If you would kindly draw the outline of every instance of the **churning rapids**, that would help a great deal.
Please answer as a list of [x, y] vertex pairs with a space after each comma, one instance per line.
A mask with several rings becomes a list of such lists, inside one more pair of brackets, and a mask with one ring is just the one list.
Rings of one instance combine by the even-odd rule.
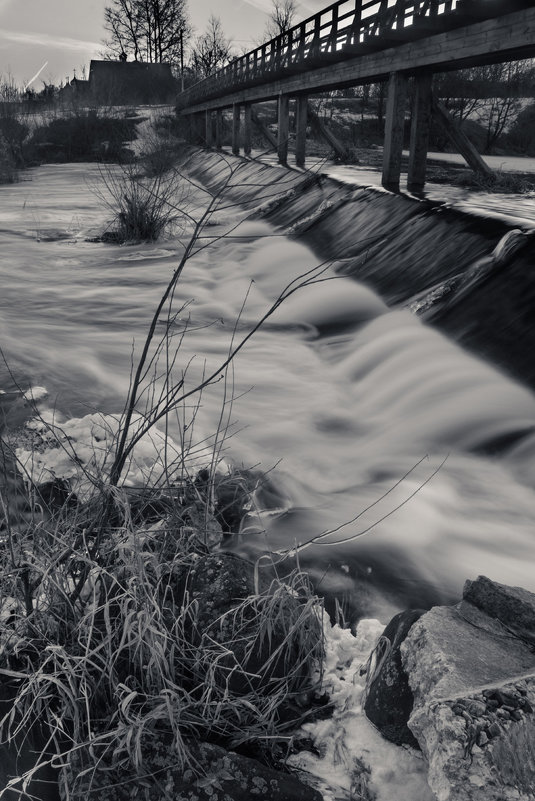
[[[300, 558], [321, 591], [351, 598], [353, 611], [386, 619], [394, 609], [456, 600], [465, 578], [485, 574], [498, 581], [535, 590], [535, 444], [529, 432], [535, 430], [535, 399], [532, 393], [466, 352], [404, 310], [391, 310], [369, 289], [345, 276], [301, 289], [287, 300], [238, 354], [228, 379], [203, 391], [191, 436], [196, 443], [227, 427], [221, 453], [226, 463], [270, 471], [270, 491], [256, 493], [261, 521], [251, 516], [229, 546], [252, 558], [264, 550], [280, 551], [328, 530], [333, 532], [301, 552]], [[86, 240], [104, 227], [108, 210], [90, 187], [102, 181], [98, 168], [89, 164], [39, 167], [18, 185], [0, 187], [1, 268], [0, 339], [6, 360], [18, 383], [47, 386], [50, 403], [68, 418], [121, 412], [129, 383], [133, 342], [137, 352], [154, 310], [178, 258], [186, 231], [177, 232], [155, 244], [119, 246]], [[271, 224], [226, 203], [203, 232], [202, 246], [216, 240], [189, 260], [176, 293], [176, 304], [187, 303], [175, 328], [189, 318], [189, 330], [182, 342], [177, 364], [188, 369], [188, 386], [224, 360], [239, 316], [238, 339], [266, 310], [284, 286], [318, 262], [309, 248], [280, 234]], [[485, 445], [518, 430], [527, 434], [498, 456], [485, 456]], [[1, 376], [4, 404], [17, 396], [12, 376], [4, 368]], [[194, 214], [207, 201], [201, 188], [189, 188], [188, 210]]]

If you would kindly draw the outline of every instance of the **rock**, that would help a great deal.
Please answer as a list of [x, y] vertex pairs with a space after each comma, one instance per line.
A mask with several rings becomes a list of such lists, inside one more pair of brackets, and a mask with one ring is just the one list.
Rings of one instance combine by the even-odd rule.
[[[401, 647], [401, 661], [414, 697], [414, 708], [407, 724], [421, 746], [429, 766], [428, 782], [439, 801], [502, 801], [515, 798], [519, 801], [532, 801], [535, 796], [535, 768], [533, 742], [535, 738], [534, 714], [524, 711], [535, 703], [535, 654], [527, 642], [514, 636], [507, 621], [513, 621], [514, 598], [519, 600], [523, 634], [527, 630], [529, 593], [500, 585], [495, 593], [486, 579], [472, 592], [469, 584], [463, 601], [454, 607], [436, 607], [425, 614], [413, 625]], [[467, 597], [478, 599], [479, 607], [467, 601]]]
[[488, 734], [484, 731], [480, 731], [477, 737], [477, 745], [480, 747], [484, 747], [489, 741]]
[[463, 598], [489, 616], [498, 620], [508, 629], [513, 632], [520, 638], [535, 644], [535, 594], [518, 587], [511, 587], [497, 583], [483, 576], [479, 576], [475, 581], [466, 581], [463, 591]]
[[485, 704], [481, 701], [471, 701], [468, 705], [468, 713], [474, 717], [480, 717], [486, 714], [487, 708]]
[[[322, 801], [320, 793], [304, 784], [294, 775], [276, 770], [247, 757], [231, 752], [211, 744], [203, 743], [199, 749], [200, 763], [206, 774], [204, 781], [194, 780], [200, 801], [226, 801], [229, 797], [234, 801], [265, 801]], [[174, 797], [174, 801], [180, 801], [182, 795], [178, 785]], [[193, 797], [186, 793], [184, 799]]]
[[158, 752], [157, 770], [145, 769], [144, 774], [138, 778], [133, 770], [109, 765], [100, 773], [94, 773], [90, 768], [85, 771], [76, 771], [70, 790], [70, 801], [85, 801], [89, 795], [97, 799], [109, 797], [111, 784], [114, 789], [113, 798], [119, 801], [128, 801], [135, 797], [142, 798], [146, 801], [161, 801], [164, 797], [177, 801], [256, 801], [322, 801], [322, 796], [318, 791], [305, 784], [295, 775], [269, 767], [253, 759], [228, 751], [217, 745], [203, 742], [194, 744], [195, 768], [180, 769], [168, 746]]
[[[223, 553], [214, 553], [197, 560], [191, 570], [188, 580], [187, 588], [191, 599], [197, 601], [199, 609], [196, 619], [199, 630], [202, 631], [220, 617], [235, 607], [246, 598], [256, 593], [254, 567], [251, 563], [233, 554]], [[267, 581], [262, 581], [262, 589], [266, 589]]]
[[[234, 554], [219, 552], [197, 559], [190, 570], [183, 590], [185, 602], [195, 602], [196, 610], [192, 617], [191, 641], [194, 646], [206, 647], [210, 653], [216, 643], [223, 647], [211, 680], [234, 694], [239, 695], [253, 692], [278, 694], [273, 682], [285, 680], [287, 692], [280, 695], [307, 694], [317, 682], [311, 675], [323, 655], [323, 638], [320, 620], [299, 592], [273, 578], [270, 569], [255, 570], [254, 565]], [[291, 715], [292, 703], [285, 707], [285, 714]]]
[[410, 648], [407, 641], [402, 647], [402, 664], [409, 676], [409, 683], [419, 703], [435, 698], [446, 697], [465, 697], [468, 688], [486, 687], [492, 684], [496, 689], [513, 677], [535, 672], [535, 655], [530, 648], [513, 636], [504, 636], [503, 627], [466, 602], [462, 602], [455, 607], [436, 607], [429, 611], [415, 624], [410, 633]]
[[[415, 622], [423, 612], [419, 610], [412, 610], [395, 615], [384, 631], [375, 652], [375, 675], [371, 677], [364, 707], [366, 714], [386, 739], [398, 745], [406, 744], [418, 748], [418, 743], [407, 725], [413, 706], [413, 695], [408, 683], [407, 676], [401, 664], [400, 646]], [[380, 651], [386, 647], [384, 657], [380, 659]]]

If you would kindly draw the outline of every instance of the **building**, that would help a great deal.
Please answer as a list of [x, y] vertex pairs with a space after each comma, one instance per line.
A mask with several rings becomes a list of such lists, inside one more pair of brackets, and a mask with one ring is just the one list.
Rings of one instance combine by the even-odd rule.
[[107, 103], [115, 105], [128, 104], [150, 104], [173, 103], [178, 90], [178, 83], [172, 74], [171, 65], [163, 63], [128, 62], [124, 59], [119, 61], [103, 60], [92, 60], [90, 64], [89, 79], [89, 90], [94, 99], [101, 104]]

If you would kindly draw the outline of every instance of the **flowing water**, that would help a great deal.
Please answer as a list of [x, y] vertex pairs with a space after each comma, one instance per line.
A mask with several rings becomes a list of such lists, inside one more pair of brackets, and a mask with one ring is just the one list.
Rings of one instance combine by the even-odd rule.
[[[196, 407], [193, 438], [200, 442], [225, 428], [221, 454], [226, 463], [269, 471], [270, 493], [258, 491], [257, 506], [268, 509], [261, 517], [267, 531], [252, 517], [228, 545], [252, 558], [264, 550], [281, 551], [326, 534], [301, 551], [300, 561], [311, 573], [321, 591], [348, 597], [353, 613], [385, 617], [394, 609], [458, 599], [464, 580], [480, 574], [535, 591], [535, 490], [535, 398], [532, 392], [466, 352], [405, 310], [389, 309], [377, 294], [353, 279], [326, 272], [320, 281], [293, 294], [240, 351], [226, 380], [206, 389]], [[38, 167], [20, 184], [0, 187], [1, 262], [0, 341], [9, 369], [1, 372], [4, 404], [19, 402], [15, 383], [46, 386], [50, 403], [68, 419], [94, 412], [120, 412], [129, 385], [133, 340], [137, 353], [153, 311], [182, 251], [185, 230], [153, 244], [119, 246], [86, 240], [105, 226], [107, 210], [90, 186], [103, 180], [97, 167], [86, 164]], [[199, 241], [199, 251], [188, 263], [176, 293], [176, 304], [187, 304], [173, 323], [178, 334], [187, 319], [189, 330], [181, 342], [177, 366], [188, 366], [187, 387], [224, 362], [232, 337], [237, 342], [291, 280], [311, 269], [318, 261], [308, 246], [286, 237], [265, 220], [248, 218], [244, 211], [225, 203]], [[200, 209], [207, 199], [199, 188], [190, 190], [189, 210]], [[180, 439], [184, 419], [171, 425], [171, 435]], [[495, 442], [515, 442], [509, 449], [496, 449]]]

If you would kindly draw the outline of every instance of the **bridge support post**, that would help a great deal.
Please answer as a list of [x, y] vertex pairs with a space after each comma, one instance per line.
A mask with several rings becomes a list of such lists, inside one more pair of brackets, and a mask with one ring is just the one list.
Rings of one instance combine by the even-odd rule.
[[215, 127], [215, 146], [217, 150], [221, 150], [222, 146], [222, 112], [221, 108], [216, 110]]
[[382, 183], [385, 188], [395, 189], [399, 187], [403, 141], [403, 137], [405, 117], [405, 107], [408, 79], [402, 72], [392, 72], [389, 79], [385, 126]]
[[441, 126], [447, 135], [467, 162], [471, 169], [490, 178], [494, 177], [494, 172], [486, 163], [462, 129], [458, 126], [445, 107], [438, 99], [432, 98], [432, 105], [433, 114], [436, 120]]
[[345, 162], [348, 156], [348, 152], [345, 147], [332, 132], [327, 125], [323, 122], [310, 105], [308, 105], [308, 117], [313, 131], [323, 139], [333, 150], [338, 158]]
[[240, 113], [241, 109], [239, 103], [233, 103], [233, 115], [232, 138], [232, 153], [235, 155], [239, 155], [240, 151]]
[[194, 140], [197, 145], [203, 146], [205, 143], [205, 114], [202, 112], [198, 112], [200, 113], [195, 114], [194, 133]]
[[424, 187], [426, 175], [426, 165], [430, 125], [432, 113], [432, 73], [428, 72], [415, 76], [414, 87], [414, 97], [411, 122], [410, 149], [407, 184], [409, 191], [420, 191]]
[[308, 118], [308, 97], [305, 95], [298, 95], [296, 102], [296, 146], [295, 159], [297, 167], [304, 167], [306, 155], [306, 133]]
[[250, 156], [252, 147], [252, 110], [251, 103], [244, 103], [244, 153], [246, 156]]
[[252, 120], [258, 130], [268, 142], [272, 150], [275, 151], [277, 150], [277, 140], [266, 125], [262, 119], [258, 115], [252, 108], [251, 113]]
[[277, 145], [278, 159], [279, 163], [283, 165], [287, 165], [289, 130], [289, 96], [280, 93], [278, 103], [278, 147]]
[[207, 110], [205, 112], [205, 142], [207, 148], [212, 148], [213, 143], [212, 120], [212, 115], [211, 111]]

